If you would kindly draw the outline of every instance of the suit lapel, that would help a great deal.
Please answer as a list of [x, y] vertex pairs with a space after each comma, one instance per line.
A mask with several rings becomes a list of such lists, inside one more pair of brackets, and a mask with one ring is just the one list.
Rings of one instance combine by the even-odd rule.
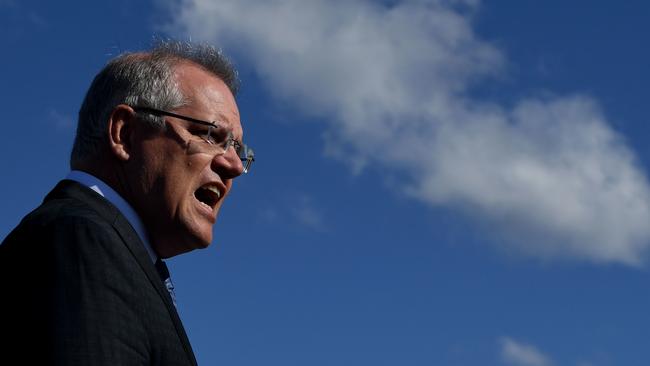
[[127, 248], [143, 271], [154, 288], [165, 304], [186, 353], [191, 363], [195, 366], [197, 363], [188, 338], [178, 314], [170, 296], [159, 276], [151, 259], [140, 238], [128, 221], [115, 206], [92, 190], [74, 181], [68, 180], [63, 180], [46, 196], [45, 200], [67, 196], [76, 198], [88, 204], [111, 224], [122, 239], [124, 244]]
[[158, 273], [138, 235], [128, 222], [125, 217], [120, 214], [116, 216], [113, 225], [123, 239], [125, 244], [145, 273], [147, 277], [165, 304], [181, 341], [185, 350], [193, 364], [197, 364], [195, 358], [185, 331], [169, 293], [162, 282]]

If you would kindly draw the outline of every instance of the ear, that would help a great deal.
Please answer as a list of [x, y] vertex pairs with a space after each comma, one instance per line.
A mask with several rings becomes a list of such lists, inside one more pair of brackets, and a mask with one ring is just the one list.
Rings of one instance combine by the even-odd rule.
[[131, 107], [123, 104], [119, 104], [113, 110], [108, 121], [109, 143], [109, 147], [112, 153], [118, 160], [125, 161], [129, 160], [131, 152], [131, 143], [134, 131], [134, 124], [136, 117], [135, 113]]

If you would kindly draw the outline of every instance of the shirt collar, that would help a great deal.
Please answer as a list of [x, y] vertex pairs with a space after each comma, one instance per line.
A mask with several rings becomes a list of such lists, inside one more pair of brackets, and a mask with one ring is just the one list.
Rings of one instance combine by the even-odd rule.
[[145, 247], [152, 261], [155, 263], [158, 257], [151, 246], [143, 223], [133, 208], [114, 190], [108, 185], [98, 178], [85, 172], [77, 170], [72, 170], [65, 179], [72, 180], [77, 182], [93, 190], [102, 196], [115, 206], [127, 220], [139, 236]]

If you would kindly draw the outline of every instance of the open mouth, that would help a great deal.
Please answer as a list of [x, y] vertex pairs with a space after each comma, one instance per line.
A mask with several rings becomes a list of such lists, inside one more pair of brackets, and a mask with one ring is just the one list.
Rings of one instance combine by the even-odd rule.
[[215, 207], [221, 196], [220, 190], [215, 186], [209, 185], [198, 188], [194, 193], [195, 198], [200, 202], [212, 209]]

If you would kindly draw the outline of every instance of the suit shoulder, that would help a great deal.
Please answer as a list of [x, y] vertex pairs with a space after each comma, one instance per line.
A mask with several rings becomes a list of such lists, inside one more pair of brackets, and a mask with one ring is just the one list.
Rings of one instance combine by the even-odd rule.
[[78, 199], [72, 198], [57, 198], [45, 202], [23, 218], [19, 224], [5, 239], [0, 247], [0, 253], [3, 247], [6, 251], [13, 246], [19, 245], [24, 248], [31, 247], [31, 248], [48, 246], [55, 243], [59, 245], [63, 244], [72, 245], [81, 241], [87, 244], [106, 238], [110, 240], [116, 235], [111, 221], [107, 220], [106, 216], [90, 205]]
[[56, 227], [80, 224], [106, 226], [111, 224], [111, 220], [106, 218], [107, 210], [100, 212], [98, 207], [94, 207], [85, 201], [72, 197], [66, 197], [64, 198], [56, 198], [47, 200], [23, 218], [18, 227], [22, 226], [26, 226], [34, 228], [39, 227], [43, 228], [48, 227]]

